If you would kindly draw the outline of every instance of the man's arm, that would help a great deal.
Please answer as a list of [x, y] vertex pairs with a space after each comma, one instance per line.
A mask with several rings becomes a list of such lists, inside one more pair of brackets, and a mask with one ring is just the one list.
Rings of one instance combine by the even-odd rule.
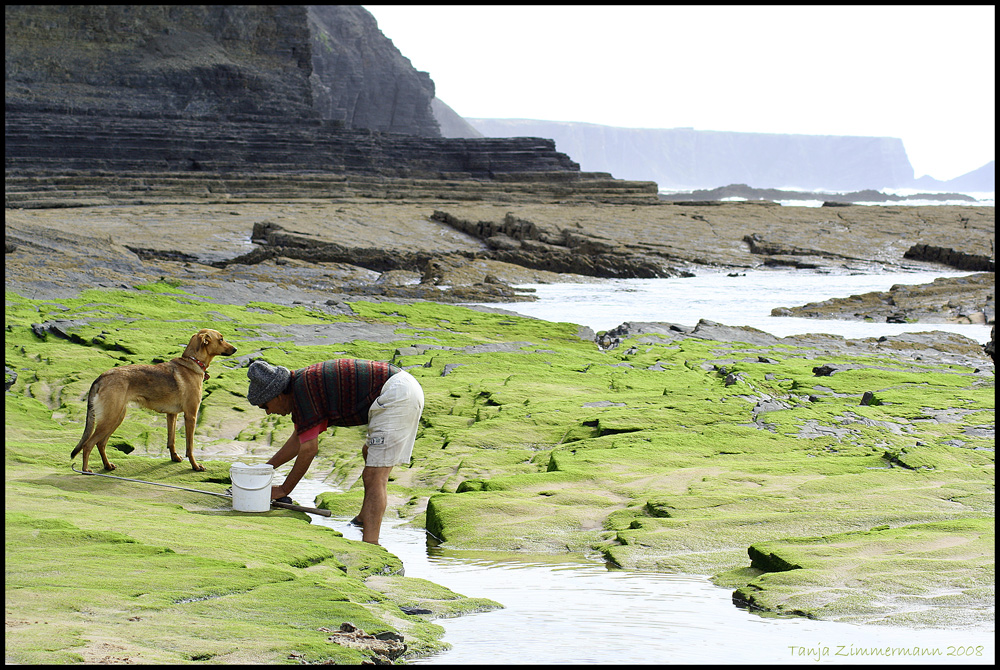
[[[299, 443], [297, 434], [293, 433], [282, 449], [268, 463], [277, 467], [291, 459], [292, 453], [285, 454], [286, 448], [291, 452], [290, 445], [294, 439], [294, 449], [295, 461], [283, 484], [279, 487], [272, 487], [272, 499], [278, 498], [289, 495], [308, 470], [318, 450], [318, 439], [314, 438]], [[284, 456], [283, 460], [278, 458]]]

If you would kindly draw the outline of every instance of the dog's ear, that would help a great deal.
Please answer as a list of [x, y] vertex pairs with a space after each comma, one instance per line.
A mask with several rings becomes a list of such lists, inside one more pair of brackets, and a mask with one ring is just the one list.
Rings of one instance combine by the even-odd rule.
[[203, 346], [207, 346], [211, 343], [212, 337], [210, 330], [205, 329], [200, 332], [201, 338], [201, 342]]

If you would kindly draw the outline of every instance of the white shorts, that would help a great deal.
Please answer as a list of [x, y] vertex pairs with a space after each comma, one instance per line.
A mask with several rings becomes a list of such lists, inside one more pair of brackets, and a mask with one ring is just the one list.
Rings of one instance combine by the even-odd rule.
[[396, 465], [409, 463], [411, 456], [424, 403], [423, 391], [418, 381], [406, 371], [401, 371], [390, 377], [383, 387], [381, 393], [369, 409], [368, 429], [366, 442], [367, 448], [366, 466], [377, 467], [390, 467]]

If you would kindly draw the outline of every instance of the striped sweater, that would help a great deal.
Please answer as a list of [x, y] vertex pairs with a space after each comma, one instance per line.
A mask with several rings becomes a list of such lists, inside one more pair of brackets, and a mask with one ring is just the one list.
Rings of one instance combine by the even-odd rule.
[[379, 395], [385, 382], [401, 369], [384, 362], [353, 359], [334, 359], [315, 364], [292, 372], [291, 387], [293, 398], [292, 417], [298, 433], [302, 433], [326, 420], [330, 425], [343, 426], [354, 426], [368, 423], [368, 410]]

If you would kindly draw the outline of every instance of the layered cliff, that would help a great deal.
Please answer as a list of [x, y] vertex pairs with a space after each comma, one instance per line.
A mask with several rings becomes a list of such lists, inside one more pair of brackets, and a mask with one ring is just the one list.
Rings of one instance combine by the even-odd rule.
[[360, 6], [323, 5], [308, 6], [307, 13], [312, 52], [313, 71], [310, 80], [316, 109], [323, 118], [342, 121], [347, 128], [365, 128], [378, 131], [440, 138], [441, 132], [431, 108], [435, 87], [428, 73], [415, 70], [408, 59], [380, 32], [373, 16]]
[[5, 6], [5, 102], [11, 107], [98, 116], [182, 114], [193, 117], [262, 116], [276, 118], [317, 117], [308, 78], [312, 69], [310, 39], [304, 6], [36, 5]]
[[491, 178], [504, 173], [579, 173], [579, 167], [547, 139], [443, 139], [432, 106], [434, 86], [427, 73], [417, 71], [379, 30], [373, 17], [360, 6], [5, 6], [5, 163], [8, 185], [14, 175], [107, 171], [132, 173], [157, 184], [162, 172], [355, 174], [430, 179]]
[[98, 115], [179, 115], [198, 117], [262, 116], [279, 119], [320, 118], [340, 121], [344, 127], [440, 138], [438, 125], [431, 108], [435, 86], [426, 72], [418, 72], [379, 30], [374, 18], [360, 6], [161, 6], [155, 5], [87, 6], [35, 5], [6, 7], [6, 101], [17, 107]]
[[662, 189], [714, 188], [727, 184], [743, 183], [756, 188], [783, 188], [841, 190], [875, 189], [911, 186], [914, 173], [900, 139], [895, 138], [797, 135], [703, 131], [688, 128], [668, 129], [646, 129], [620, 128], [593, 124], [513, 119], [480, 119], [466, 119], [487, 137], [535, 136], [553, 138], [558, 149], [570, 155], [584, 170], [609, 172], [618, 178], [656, 181]]

